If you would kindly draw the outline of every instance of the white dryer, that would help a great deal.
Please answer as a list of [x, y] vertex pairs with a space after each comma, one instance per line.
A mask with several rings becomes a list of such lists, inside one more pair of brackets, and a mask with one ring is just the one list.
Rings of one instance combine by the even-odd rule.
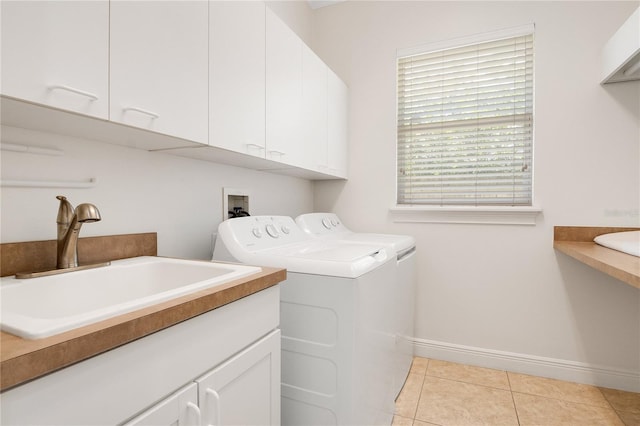
[[380, 245], [387, 247], [396, 258], [396, 289], [394, 298], [396, 315], [394, 330], [396, 338], [396, 344], [393, 387], [393, 392], [396, 397], [400, 392], [408, 376], [413, 358], [413, 347], [412, 338], [414, 334], [415, 296], [417, 282], [416, 263], [416, 248], [415, 239], [410, 236], [402, 235], [367, 233], [357, 233], [352, 231], [345, 226], [336, 214], [330, 213], [310, 213], [298, 216], [295, 220], [299, 227], [311, 236], [320, 238], [347, 242]]
[[213, 258], [217, 260], [229, 260], [264, 266], [287, 268], [287, 279], [280, 286], [281, 301], [280, 324], [282, 335], [281, 419], [283, 425], [389, 425], [392, 421], [395, 397], [392, 393], [394, 339], [393, 320], [395, 313], [386, 303], [394, 294], [395, 268], [394, 258], [383, 245], [347, 243], [314, 238], [303, 232], [289, 216], [252, 216], [230, 219], [220, 224]]

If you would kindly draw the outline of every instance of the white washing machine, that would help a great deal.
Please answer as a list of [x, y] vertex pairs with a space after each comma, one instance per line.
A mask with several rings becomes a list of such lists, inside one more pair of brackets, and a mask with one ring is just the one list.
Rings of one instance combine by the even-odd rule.
[[299, 216], [295, 219], [299, 227], [313, 237], [349, 242], [382, 245], [387, 247], [396, 258], [396, 276], [395, 309], [396, 313], [395, 326], [396, 344], [393, 387], [393, 392], [396, 397], [400, 392], [409, 373], [414, 353], [412, 339], [414, 335], [415, 295], [417, 282], [416, 263], [416, 248], [415, 239], [410, 236], [401, 235], [366, 233], [357, 233], [350, 230], [343, 224], [336, 214], [330, 213], [312, 213]]
[[287, 279], [281, 285], [280, 324], [282, 335], [281, 419], [283, 425], [390, 425], [394, 413], [393, 377], [395, 341], [393, 326], [395, 311], [387, 304], [395, 290], [395, 258], [380, 244], [356, 244], [314, 238], [302, 231], [292, 218], [284, 216], [252, 216], [230, 219], [220, 224], [213, 259], [230, 260], [257, 265], [287, 268]]

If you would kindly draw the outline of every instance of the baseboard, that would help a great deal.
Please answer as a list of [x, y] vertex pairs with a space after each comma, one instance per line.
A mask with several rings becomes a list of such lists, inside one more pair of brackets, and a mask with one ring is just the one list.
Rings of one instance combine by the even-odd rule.
[[640, 392], [640, 372], [623, 370], [585, 363], [509, 352], [486, 349], [423, 339], [413, 338], [414, 355], [422, 357], [448, 361], [520, 373], [622, 390], [634, 392]]

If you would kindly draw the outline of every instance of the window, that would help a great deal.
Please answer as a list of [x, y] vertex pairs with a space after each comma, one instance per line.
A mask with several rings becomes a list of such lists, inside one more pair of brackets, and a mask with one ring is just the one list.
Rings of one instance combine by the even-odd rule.
[[407, 50], [398, 52], [397, 121], [397, 205], [472, 206], [532, 206], [533, 92], [533, 25], [506, 33], [492, 34], [490, 40], [459, 41], [454, 48], [432, 45], [425, 48]]

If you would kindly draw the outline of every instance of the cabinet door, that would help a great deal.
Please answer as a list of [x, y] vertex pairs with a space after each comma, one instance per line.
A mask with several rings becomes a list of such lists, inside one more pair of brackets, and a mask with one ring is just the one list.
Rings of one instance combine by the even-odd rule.
[[198, 392], [196, 383], [191, 383], [142, 413], [130, 421], [124, 424], [124, 426], [188, 426], [190, 425], [197, 426], [201, 424], [200, 410], [198, 406]]
[[1, 12], [2, 94], [88, 115], [106, 119], [108, 115], [108, 61], [109, 1], [0, 1]]
[[199, 387], [199, 397], [203, 423], [210, 425], [280, 425], [280, 330], [276, 330], [267, 336], [238, 354], [197, 380]]
[[298, 36], [279, 19], [268, 7], [266, 13], [266, 158], [292, 165], [299, 165], [303, 162], [304, 154], [304, 147], [302, 143], [302, 43]]
[[333, 71], [329, 70], [328, 73], [328, 147], [327, 157], [329, 172], [333, 175], [346, 178], [347, 174], [348, 148], [348, 88], [344, 83]]
[[303, 79], [303, 135], [302, 142], [304, 143], [306, 156], [304, 165], [309, 168], [319, 170], [326, 166], [327, 150], [327, 72], [328, 68], [320, 58], [307, 46], [303, 44], [303, 69], [302, 73]]
[[111, 1], [110, 64], [110, 120], [206, 144], [208, 139], [208, 2], [204, 0], [167, 1]]
[[209, 116], [209, 144], [264, 158], [265, 154], [265, 6], [264, 2], [248, 1], [235, 2], [229, 1], [211, 1], [210, 6], [210, 40], [209, 73], [210, 77]]

